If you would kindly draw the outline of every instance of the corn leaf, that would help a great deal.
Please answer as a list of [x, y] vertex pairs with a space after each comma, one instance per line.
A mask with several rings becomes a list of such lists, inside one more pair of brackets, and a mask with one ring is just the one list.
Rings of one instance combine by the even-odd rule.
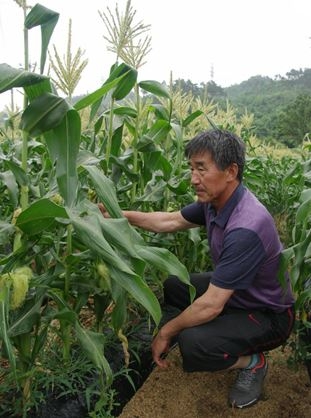
[[159, 321], [161, 315], [161, 311], [156, 297], [141, 277], [134, 272], [132, 270], [125, 262], [126, 258], [122, 258], [117, 254], [106, 240], [101, 232], [101, 228], [97, 218], [93, 216], [78, 217], [74, 214], [70, 214], [70, 218], [77, 236], [85, 245], [89, 249], [102, 259], [108, 266], [112, 279], [116, 281], [117, 284], [125, 289], [135, 299], [143, 306], [144, 306], [154, 319], [155, 321]]
[[75, 328], [76, 335], [82, 347], [85, 351], [88, 356], [95, 366], [101, 371], [105, 373], [107, 383], [109, 386], [112, 382], [112, 371], [108, 362], [104, 355], [104, 348], [105, 338], [103, 334], [97, 333], [94, 332], [81, 327], [77, 322]]
[[56, 176], [60, 194], [64, 198], [66, 206], [70, 207], [75, 203], [77, 195], [78, 185], [77, 160], [81, 138], [81, 121], [78, 112], [74, 109], [70, 109], [65, 115], [61, 123], [52, 130], [44, 134], [45, 139], [52, 159], [56, 164]]
[[304, 200], [298, 208], [296, 214], [296, 222], [299, 223], [303, 223], [307, 221], [310, 217], [311, 211], [311, 198]]
[[18, 186], [15, 178], [13, 173], [10, 171], [5, 171], [1, 173], [0, 174], [0, 178], [4, 185], [6, 186], [8, 194], [13, 205], [16, 207], [18, 206], [19, 192]]
[[139, 87], [144, 90], [157, 96], [164, 97], [170, 99], [170, 95], [168, 90], [166, 86], [156, 81], [152, 80], [146, 80], [138, 83]]
[[157, 120], [148, 131], [144, 136], [145, 136], [153, 142], [157, 143], [161, 143], [161, 141], [165, 140], [167, 136], [171, 129], [170, 125], [167, 121], [163, 120]]
[[28, 178], [25, 172], [16, 162], [7, 160], [5, 163], [10, 169], [15, 178], [17, 182], [20, 186], [27, 186], [29, 182]]
[[11, 223], [10, 223], [0, 220], [0, 245], [3, 245], [7, 243], [9, 238], [15, 231], [16, 230], [14, 225]]
[[21, 119], [20, 128], [28, 132], [32, 136], [38, 136], [60, 125], [68, 111], [69, 111], [71, 107], [67, 101], [60, 97], [51, 93], [45, 93], [34, 99], [24, 111]]
[[191, 300], [193, 300], [195, 293], [195, 289], [191, 284], [189, 278], [189, 274], [186, 268], [178, 259], [174, 254], [167, 250], [163, 248], [153, 247], [145, 247], [141, 246], [136, 248], [139, 255], [148, 263], [152, 265], [158, 269], [166, 272], [170, 274], [178, 276], [181, 281], [189, 286], [189, 290], [191, 295]]
[[4, 285], [0, 287], [0, 338], [5, 348], [10, 364], [15, 374], [16, 370], [16, 362], [14, 352], [14, 348], [10, 339], [8, 332], [8, 327], [9, 305], [9, 291], [8, 286]]
[[87, 215], [83, 217], [79, 217], [69, 211], [70, 219], [74, 227], [76, 233], [78, 237], [86, 246], [88, 248], [101, 257], [102, 257], [105, 262], [115, 266], [121, 271], [125, 273], [130, 276], [134, 276], [135, 275], [126, 263], [117, 254], [106, 240], [101, 232], [101, 228], [99, 224], [98, 219], [92, 216]]
[[124, 63], [120, 63], [122, 64], [113, 66], [110, 75], [105, 84], [110, 82], [115, 79], [123, 75], [123, 76], [118, 83], [111, 96], [116, 100], [120, 100], [127, 96], [128, 94], [134, 86], [137, 80], [137, 70]]
[[57, 205], [48, 199], [41, 199], [41, 200], [34, 202], [17, 217], [16, 224], [22, 231], [29, 235], [32, 235], [40, 233], [48, 228], [55, 223], [55, 218], [68, 218], [66, 210], [62, 207]]
[[23, 305], [23, 308], [21, 309], [19, 317], [15, 321], [10, 327], [8, 331], [10, 338], [20, 335], [32, 332], [35, 325], [36, 325], [40, 322], [41, 316], [42, 300], [43, 296], [39, 297], [33, 305], [33, 301], [29, 301]]
[[76, 110], [80, 110], [86, 107], [94, 104], [101, 100], [103, 96], [105, 96], [111, 89], [115, 87], [124, 76], [123, 74], [122, 76], [109, 82], [110, 83], [105, 83], [102, 87], [89, 94], [78, 101], [73, 105]]
[[203, 111], [199, 110], [197, 110], [189, 115], [188, 117], [183, 120], [182, 125], [184, 127], [186, 127], [197, 118], [201, 116], [203, 113]]
[[41, 50], [40, 69], [40, 73], [43, 74], [49, 42], [55, 27], [58, 21], [59, 17], [59, 13], [53, 11], [37, 3], [31, 10], [27, 16], [24, 23], [25, 28], [29, 29], [33, 28], [37, 26], [41, 26]]
[[161, 308], [157, 299], [155, 295], [142, 278], [138, 276], [129, 276], [122, 271], [117, 270], [116, 265], [110, 265], [109, 270], [112, 278], [118, 285], [122, 287], [138, 302], [147, 310], [154, 320], [156, 324], [159, 324], [161, 317]]
[[23, 87], [27, 95], [29, 100], [32, 101], [35, 97], [39, 96], [45, 92], [51, 92], [52, 90], [50, 80], [48, 77], [30, 72], [20, 69], [16, 69], [4, 63], [0, 63], [0, 94], [13, 88]]
[[91, 180], [95, 188], [97, 195], [100, 200], [104, 205], [110, 216], [115, 218], [119, 218], [123, 217], [122, 212], [119, 206], [116, 195], [115, 187], [112, 181], [101, 172], [97, 167], [85, 165], [84, 167], [88, 172], [91, 178]]

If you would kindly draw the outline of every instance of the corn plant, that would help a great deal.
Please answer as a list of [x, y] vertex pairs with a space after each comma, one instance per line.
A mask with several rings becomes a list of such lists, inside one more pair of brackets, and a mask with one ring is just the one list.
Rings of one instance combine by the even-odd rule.
[[[245, 173], [245, 184], [258, 196], [260, 200], [268, 209], [275, 219], [283, 243], [287, 246], [291, 244], [291, 232], [295, 222], [295, 216], [300, 195], [304, 187], [305, 181], [303, 171], [303, 165], [301, 159], [293, 156], [286, 156], [279, 158], [274, 158], [266, 152], [266, 155], [248, 155]], [[261, 152], [257, 149], [257, 153]]]
[[306, 186], [301, 193], [297, 202], [297, 209], [295, 214], [294, 225], [292, 232], [292, 241], [290, 246], [283, 251], [282, 256], [280, 270], [280, 280], [283, 280], [285, 271], [289, 270], [290, 277], [294, 293], [296, 297], [295, 303], [296, 313], [295, 338], [292, 344], [294, 349], [294, 361], [299, 362], [303, 361], [306, 365], [311, 380], [311, 316], [311, 220], [311, 189], [309, 188], [310, 168], [310, 159], [303, 163]]
[[[1, 144], [0, 187], [4, 203], [1, 208], [0, 239], [0, 304], [2, 353], [8, 359], [12, 373], [23, 396], [21, 408], [25, 413], [30, 403], [33, 383], [38, 372], [37, 358], [42, 351], [48, 351], [52, 331], [60, 339], [63, 365], [70, 364], [73, 348], [78, 343], [98, 371], [101, 389], [97, 406], [105, 404], [105, 389], [112, 383], [113, 375], [104, 351], [110, 343], [106, 332], [111, 329], [122, 344], [127, 362], [128, 358], [127, 324], [132, 306], [137, 306], [150, 316], [155, 328], [161, 319], [158, 289], [165, 274], [176, 274], [189, 285], [188, 270], [196, 271], [210, 268], [206, 238], [197, 228], [177, 235], [141, 234], [122, 217], [122, 209], [135, 208], [146, 210], [173, 210], [192, 201], [194, 196], [189, 186], [189, 170], [183, 155], [184, 142], [198, 131], [214, 124], [236, 131], [247, 139], [251, 137], [251, 116], [239, 123], [230, 105], [225, 112], [206, 100], [198, 100], [153, 80], [139, 80], [139, 69], [149, 49], [149, 37], [140, 43], [136, 37], [149, 29], [142, 24], [134, 25], [129, 1], [123, 18], [116, 9], [116, 19], [111, 12], [100, 15], [110, 31], [111, 39], [110, 48], [116, 52], [116, 60], [107, 73], [106, 80], [98, 89], [76, 102], [59, 97], [50, 78], [43, 74], [45, 59], [50, 38], [58, 18], [58, 14], [39, 5], [35, 6], [25, 18], [25, 28], [42, 25], [43, 38], [40, 74], [13, 68], [6, 64], [0, 64], [0, 93], [18, 87], [23, 89], [26, 97], [20, 123], [21, 135], [13, 140], [8, 135]], [[288, 213], [292, 219], [298, 194], [303, 186], [299, 162], [291, 171], [292, 160], [275, 161], [254, 156], [248, 163], [246, 182], [269, 207], [275, 210], [274, 215]], [[95, 325], [91, 328], [85, 327], [81, 320], [81, 311], [88, 304], [94, 313]], [[104, 219], [98, 209], [97, 202], [103, 202], [112, 218]], [[86, 111], [90, 114], [86, 129], [82, 129], [82, 114]], [[133, 52], [140, 45], [145, 54], [136, 56]], [[304, 237], [296, 234], [297, 245]], [[127, 21], [128, 32], [121, 31]]]
[[[105, 311], [111, 313], [109, 322], [117, 335], [126, 342], [122, 330], [127, 319], [127, 307], [131, 300], [138, 302], [151, 316], [156, 326], [160, 322], [161, 312], [159, 302], [144, 278], [144, 270], [150, 266], [179, 276], [184, 282], [189, 283], [187, 270], [172, 253], [162, 248], [148, 247], [143, 239], [122, 216], [112, 181], [96, 165], [104, 160], [82, 151], [80, 111], [89, 106], [94, 108], [109, 92], [116, 101], [124, 98], [131, 90], [137, 71], [124, 64], [112, 66], [108, 79], [99, 89], [84, 98], [73, 106], [55, 94], [50, 79], [43, 75], [15, 69], [6, 64], [0, 64], [0, 93], [16, 87], [23, 88], [27, 99], [20, 126], [23, 134], [23, 149], [32, 142], [37, 168], [32, 171], [23, 164], [25, 153], [21, 161], [10, 153], [5, 156], [4, 163], [12, 175], [2, 175], [2, 187], [7, 191], [14, 209], [21, 200], [19, 193], [27, 192], [20, 209], [5, 215], [0, 234], [5, 248], [1, 264], [1, 286], [0, 299], [2, 352], [9, 360], [11, 369], [23, 394], [22, 409], [25, 415], [31, 395], [31, 383], [36, 371], [36, 360], [40, 351], [48, 348], [48, 333], [51, 323], [56, 320], [59, 324], [59, 335], [62, 341], [64, 365], [69, 361], [73, 339], [77, 340], [100, 372], [104, 397], [105, 379], [109, 385], [113, 375], [104, 354], [105, 337], [103, 333], [93, 331], [82, 326], [79, 319], [80, 310], [91, 297], [95, 300], [94, 310], [99, 322]], [[55, 24], [55, 14], [37, 5], [26, 18], [26, 26], [31, 27], [37, 24], [46, 24], [50, 16]], [[110, 212], [112, 220], [104, 220], [96, 204], [90, 201], [84, 188], [86, 184], [95, 189], [98, 197]], [[17, 288], [14, 283], [21, 277], [20, 267], [27, 268], [27, 290], [18, 306], [12, 303], [16, 297]], [[106, 149], [106, 166], [109, 167], [109, 153]], [[10, 246], [13, 237], [14, 243], [19, 245]]]

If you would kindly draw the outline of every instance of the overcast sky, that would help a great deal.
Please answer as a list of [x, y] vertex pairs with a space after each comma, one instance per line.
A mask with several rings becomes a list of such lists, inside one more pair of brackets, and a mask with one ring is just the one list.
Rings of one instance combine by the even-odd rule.
[[[213, 80], [223, 87], [242, 82], [255, 75], [274, 77], [278, 74], [284, 75], [292, 69], [311, 68], [311, 0], [171, 0], [132, 0], [131, 4], [136, 13], [134, 22], [142, 22], [146, 25], [151, 25], [149, 34], [152, 38], [151, 51], [147, 58], [147, 64], [138, 71], [139, 81], [149, 79], [160, 81], [168, 81], [172, 70], [173, 79], [182, 78], [197, 83], [211, 81], [213, 67]], [[107, 6], [114, 12], [117, 3], [121, 14], [125, 9], [127, 0], [41, 0], [40, 4], [59, 13], [60, 17], [52, 37], [50, 45], [54, 44], [62, 56], [66, 51], [69, 18], [72, 18], [72, 37], [73, 53], [80, 47], [85, 51], [84, 58], [90, 60], [75, 93], [90, 92], [99, 87], [108, 76], [109, 69], [116, 58], [107, 52], [107, 43], [102, 36], [107, 33], [98, 11], [107, 12]], [[0, 0], [0, 61], [16, 67], [23, 63], [23, 12], [14, 0]], [[40, 62], [40, 29], [36, 28], [30, 31], [30, 62]], [[34, 6], [37, 2], [28, 0], [29, 6]]]

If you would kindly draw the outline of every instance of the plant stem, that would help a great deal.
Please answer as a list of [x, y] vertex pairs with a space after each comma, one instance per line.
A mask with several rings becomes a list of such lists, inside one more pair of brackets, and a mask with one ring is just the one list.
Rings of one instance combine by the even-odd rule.
[[[135, 132], [134, 137], [132, 142], [133, 156], [133, 173], [137, 175], [138, 167], [138, 153], [137, 146], [139, 129], [140, 121], [140, 105], [139, 88], [137, 84], [135, 85], [136, 103], [137, 115], [135, 123]], [[135, 202], [136, 197], [137, 187], [137, 181], [134, 181], [132, 185], [131, 194], [131, 203]]]
[[[22, 138], [22, 158], [21, 165], [23, 170], [27, 173], [28, 151], [28, 134], [23, 131]], [[28, 29], [24, 26], [24, 67], [26, 71], [29, 71], [29, 48], [28, 33]], [[22, 210], [26, 209], [28, 205], [28, 186], [22, 186], [21, 191], [20, 202]], [[26, 19], [27, 5], [25, 0], [23, 5], [24, 22]], [[27, 108], [28, 100], [26, 95], [24, 95], [23, 109]]]
[[106, 174], [108, 173], [110, 156], [111, 152], [112, 145], [113, 127], [113, 113], [114, 103], [115, 101], [113, 97], [111, 100], [111, 106], [109, 116], [109, 120], [108, 135], [106, 149], [106, 157], [107, 169]]
[[[70, 290], [70, 279], [71, 271], [70, 266], [66, 265], [65, 277], [64, 290], [64, 295], [66, 300], [68, 299]], [[67, 228], [67, 257], [72, 254], [72, 225], [68, 225]]]

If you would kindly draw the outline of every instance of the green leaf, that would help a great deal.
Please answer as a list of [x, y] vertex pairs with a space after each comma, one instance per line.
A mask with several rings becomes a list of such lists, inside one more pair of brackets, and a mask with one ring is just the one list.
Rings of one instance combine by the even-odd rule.
[[108, 83], [106, 83], [100, 88], [91, 93], [84, 97], [80, 100], [75, 103], [74, 107], [76, 110], [80, 110], [97, 102], [104, 96], [113, 88], [115, 87], [124, 76], [125, 75], [122, 75], [118, 78], [113, 80]]
[[295, 304], [297, 310], [302, 307], [308, 306], [310, 304], [311, 298], [311, 288], [309, 287], [304, 290], [300, 291], [296, 299]]
[[64, 199], [66, 206], [71, 207], [76, 201], [78, 185], [77, 161], [81, 137], [81, 121], [78, 113], [74, 108], [73, 110], [68, 111], [60, 124], [51, 131], [47, 132], [44, 136], [52, 159], [56, 162], [56, 173], [57, 181], [60, 193]]
[[167, 250], [163, 248], [153, 247], [144, 247], [140, 246], [135, 248], [138, 253], [147, 263], [151, 264], [158, 269], [166, 272], [169, 274], [176, 275], [181, 281], [189, 286], [191, 296], [191, 300], [193, 300], [195, 293], [195, 289], [191, 284], [189, 278], [189, 274], [186, 268], [178, 259], [174, 254]]
[[288, 271], [290, 264], [290, 263], [294, 256], [294, 249], [292, 248], [288, 248], [284, 250], [283, 250], [280, 257], [278, 272], [278, 279], [282, 285], [285, 284], [286, 280], [286, 275]]
[[59, 18], [59, 13], [53, 11], [37, 3], [31, 10], [27, 16], [24, 23], [25, 28], [30, 29], [37, 26], [41, 26], [41, 38], [42, 42], [41, 47], [40, 73], [43, 74], [46, 60], [46, 56], [48, 47], [52, 34], [57, 23]]
[[123, 135], [123, 129], [124, 125], [123, 124], [114, 130], [112, 138], [111, 151], [111, 155], [116, 156], [118, 156], [120, 153]]
[[29, 182], [28, 179], [28, 178], [24, 170], [17, 164], [13, 161], [6, 160], [6, 164], [10, 169], [14, 176], [17, 182], [20, 186], [27, 186]]
[[138, 83], [139, 87], [144, 90], [157, 96], [164, 97], [170, 99], [171, 99], [169, 92], [166, 86], [165, 85], [153, 80], [146, 80]]
[[200, 110], [197, 110], [191, 114], [185, 119], [183, 120], [182, 125], [184, 127], [186, 127], [197, 118], [203, 114], [204, 112]]
[[110, 265], [109, 270], [112, 278], [116, 283], [122, 287], [137, 301], [148, 311], [158, 326], [161, 318], [161, 308], [159, 304], [158, 300], [152, 291], [141, 277], [137, 275], [132, 276], [126, 275], [123, 271], [119, 271], [116, 267], [116, 265]]
[[306, 239], [301, 240], [298, 244], [293, 246], [294, 253], [293, 264], [290, 270], [291, 281], [293, 286], [294, 290], [302, 290], [296, 288], [297, 284], [301, 283], [301, 277], [303, 277], [303, 272], [305, 265], [305, 256], [308, 248], [311, 242], [311, 231], [309, 230], [305, 238]]
[[101, 232], [101, 228], [97, 218], [92, 216], [87, 215], [82, 218], [70, 212], [70, 219], [74, 227], [76, 233], [80, 240], [91, 250], [97, 255], [103, 258], [105, 262], [115, 266], [129, 275], [134, 275], [134, 274], [127, 264], [117, 254], [106, 240]]
[[26, 209], [17, 217], [16, 224], [21, 230], [29, 235], [32, 235], [40, 233], [48, 228], [55, 223], [55, 218], [68, 218], [67, 212], [64, 208], [57, 205], [48, 199], [42, 199], [32, 204]]
[[131, 107], [127, 106], [121, 106], [119, 107], [113, 108], [113, 113], [117, 115], [124, 116], [128, 116], [132, 118], [136, 118], [137, 116], [137, 110]]
[[9, 290], [7, 285], [1, 285], [0, 288], [0, 338], [5, 348], [8, 357], [10, 362], [10, 364], [15, 374], [16, 370], [15, 350], [10, 339], [8, 331], [9, 306]]
[[142, 260], [135, 249], [134, 244], [140, 245], [144, 245], [144, 240], [137, 232], [129, 223], [127, 219], [123, 217], [115, 219], [111, 218], [108, 219], [104, 218], [100, 211], [99, 212], [98, 206], [90, 202], [86, 201], [84, 204], [84, 206], [92, 218], [96, 217], [96, 219], [101, 227], [103, 233], [105, 238], [109, 243], [111, 245], [129, 255], [133, 258], [136, 258]]
[[52, 90], [49, 78], [45, 76], [30, 72], [20, 69], [16, 69], [4, 63], [0, 63], [0, 94], [13, 88], [23, 87], [30, 101], [34, 98], [40, 95], [45, 92], [51, 92]]
[[134, 236], [133, 230], [126, 218], [120, 219], [106, 219], [102, 216], [100, 222], [104, 236], [110, 244], [127, 254], [131, 257], [143, 261], [137, 252], [133, 244], [135, 242], [143, 244], [143, 240], [138, 234]]
[[20, 314], [17, 320], [10, 326], [9, 330], [9, 334], [10, 338], [18, 336], [24, 334], [29, 333], [33, 331], [35, 325], [37, 325], [40, 321], [41, 315], [42, 301], [42, 297], [37, 299], [36, 303], [33, 303], [33, 301], [29, 301], [28, 303], [24, 304], [22, 310], [21, 308]]
[[160, 180], [156, 182], [156, 184], [152, 182], [148, 182], [147, 186], [145, 187], [145, 191], [144, 195], [139, 198], [137, 198], [137, 202], [158, 202], [162, 200], [164, 195], [165, 195], [165, 192], [167, 185], [161, 178]]
[[126, 322], [127, 318], [128, 298], [126, 292], [123, 288], [118, 285], [118, 296], [114, 299], [115, 303], [114, 309], [113, 309], [111, 317], [112, 325], [116, 333], [121, 329]]
[[145, 136], [152, 141], [156, 143], [162, 143], [160, 142], [167, 138], [167, 136], [171, 129], [170, 123], [164, 120], [157, 120], [152, 126], [149, 130], [144, 136]]
[[80, 149], [78, 154], [77, 161], [77, 165], [78, 167], [86, 165], [97, 165], [100, 163], [101, 159], [100, 159], [93, 153], [85, 149]]
[[13, 224], [0, 220], [0, 245], [4, 245], [8, 243], [9, 238], [15, 231], [15, 227]]
[[122, 212], [120, 208], [118, 203], [116, 194], [115, 187], [112, 181], [101, 172], [97, 167], [91, 166], [83, 166], [88, 172], [91, 178], [91, 180], [95, 188], [97, 195], [100, 200], [104, 205], [110, 216], [115, 218], [119, 218], [123, 217]]
[[44, 93], [44, 94], [34, 99], [25, 110], [21, 119], [20, 128], [28, 132], [32, 136], [37, 136], [54, 128], [60, 125], [68, 111], [71, 107], [67, 101], [62, 98], [51, 93]]
[[63, 323], [65, 322], [66, 323], [73, 325], [77, 322], [77, 314], [71, 309], [67, 307], [64, 308], [56, 312], [53, 317]]
[[154, 103], [149, 106], [150, 111], [151, 110], [153, 110], [158, 119], [161, 119], [169, 121], [170, 119], [170, 115], [167, 108], [164, 106], [160, 104], [156, 104]]
[[116, 100], [120, 100], [126, 97], [131, 90], [134, 86], [137, 80], [137, 70], [122, 62], [119, 66], [113, 66], [109, 77], [106, 83], [111, 81], [123, 75], [123, 76], [118, 83], [111, 96]]
[[104, 355], [104, 348], [105, 338], [103, 334], [93, 332], [82, 327], [77, 323], [76, 324], [75, 329], [77, 337], [82, 347], [85, 351], [88, 356], [95, 366], [100, 370], [105, 373], [107, 383], [109, 386], [112, 382], [112, 371], [107, 360]]
[[113, 249], [101, 233], [101, 229], [97, 217], [91, 216], [86, 216], [80, 218], [71, 213], [70, 218], [74, 227], [76, 235], [85, 245], [89, 249], [102, 259], [107, 264], [112, 278], [118, 285], [122, 287], [132, 295], [132, 297], [145, 307], [157, 323], [158, 323], [161, 316], [161, 310], [156, 297], [141, 277], [134, 273], [126, 263], [126, 258], [121, 258]]
[[116, 100], [121, 100], [125, 98], [130, 92], [135, 85], [135, 84], [137, 80], [137, 71], [133, 69], [130, 69], [118, 84], [116, 88], [114, 90], [112, 94], [112, 97]]
[[309, 200], [304, 200], [302, 204], [298, 207], [296, 214], [296, 222], [298, 223], [302, 223], [306, 222], [309, 218], [311, 213], [311, 198], [307, 199]]
[[8, 171], [3, 171], [5, 172], [0, 173], [0, 178], [5, 186], [7, 187], [8, 194], [13, 205], [16, 207], [18, 206], [19, 195], [19, 191], [14, 174], [12, 172]]
[[189, 189], [189, 181], [187, 181], [178, 177], [172, 177], [168, 182], [168, 188], [173, 191], [177, 195], [185, 195]]

